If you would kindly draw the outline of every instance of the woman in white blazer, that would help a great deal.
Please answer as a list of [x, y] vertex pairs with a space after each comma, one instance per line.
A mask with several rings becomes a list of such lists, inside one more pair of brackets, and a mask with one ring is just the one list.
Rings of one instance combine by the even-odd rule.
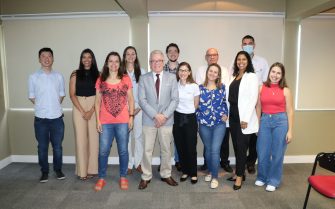
[[255, 108], [258, 97], [258, 80], [253, 68], [252, 61], [248, 53], [244, 51], [241, 51], [237, 53], [234, 63], [234, 68], [233, 77], [230, 83], [228, 95], [228, 99], [230, 107], [229, 110], [229, 123], [233, 144], [236, 160], [236, 167], [235, 176], [228, 178], [227, 180], [235, 182], [233, 188], [236, 190], [240, 189], [242, 184], [242, 180], [245, 180], [245, 174], [244, 174], [247, 156], [247, 150], [250, 138], [250, 134], [258, 132], [258, 122]]

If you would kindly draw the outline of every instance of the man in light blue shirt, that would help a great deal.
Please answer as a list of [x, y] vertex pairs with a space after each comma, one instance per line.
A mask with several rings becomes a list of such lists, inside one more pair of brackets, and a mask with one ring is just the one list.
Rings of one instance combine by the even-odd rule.
[[48, 181], [49, 166], [48, 161], [48, 152], [49, 142], [51, 142], [53, 149], [53, 166], [57, 179], [66, 179], [62, 171], [62, 143], [64, 136], [64, 129], [63, 114], [61, 104], [65, 96], [64, 79], [62, 75], [52, 69], [53, 59], [53, 51], [49, 48], [43, 48], [39, 50], [39, 61], [42, 68], [29, 76], [29, 100], [35, 105], [35, 115], [34, 122], [35, 136], [38, 143], [38, 154], [39, 164], [41, 168], [42, 175], [39, 182], [44, 183]]

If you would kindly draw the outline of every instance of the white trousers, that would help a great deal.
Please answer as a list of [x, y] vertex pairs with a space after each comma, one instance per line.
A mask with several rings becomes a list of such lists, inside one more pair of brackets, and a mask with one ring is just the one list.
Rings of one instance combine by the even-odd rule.
[[142, 160], [143, 152], [143, 148], [142, 129], [142, 110], [138, 112], [134, 118], [133, 130], [129, 133], [129, 140], [128, 147], [129, 159], [128, 168], [131, 169], [134, 167], [137, 168], [140, 164]]

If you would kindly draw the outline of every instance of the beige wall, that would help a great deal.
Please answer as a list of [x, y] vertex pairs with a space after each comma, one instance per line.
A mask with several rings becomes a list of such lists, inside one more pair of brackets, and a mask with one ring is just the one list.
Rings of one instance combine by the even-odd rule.
[[[294, 141], [288, 146], [287, 155], [313, 155], [320, 151], [334, 151], [335, 147], [335, 119], [335, 111], [295, 111], [294, 136]], [[8, 124], [7, 122], [5, 109], [1, 106], [0, 113], [0, 160], [10, 155], [37, 155], [36, 143], [33, 128], [33, 111], [8, 111]], [[247, 5], [248, 1], [230, 1], [225, 3], [217, 1], [210, 3], [205, 3], [208, 1], [191, 1], [198, 3], [190, 5], [178, 0], [176, 4], [168, 3], [163, 0], [148, 0], [148, 6], [149, 10], [161, 10], [164, 8], [171, 11], [184, 10], [192, 11], [209, 10], [218, 11], [223, 10], [223, 5], [230, 5], [232, 9], [224, 9], [226, 11], [230, 11], [234, 8], [238, 11], [265, 12], [282, 12], [287, 10], [285, 1], [272, 0], [270, 4], [268, 0], [253, 1], [253, 4]], [[91, 6], [78, 6], [78, 1], [66, 1], [62, 4], [57, 1], [57, 5], [50, 7], [48, 5], [38, 4], [45, 1], [39, 0], [29, 1], [1, 0], [1, 13], [6, 14], [51, 12], [86, 11], [90, 10]], [[294, 92], [296, 76], [296, 59], [297, 27], [299, 23], [295, 18], [291, 18], [295, 20], [285, 22], [284, 41], [283, 45], [284, 63], [288, 69], [287, 78], [290, 86]], [[71, 115], [71, 111], [65, 111], [65, 122], [66, 126], [63, 146], [64, 148], [64, 155], [74, 155], [74, 139]], [[107, 10], [118, 10], [118, 8], [113, 6], [114, 2], [110, 0], [95, 2], [92, 11], [102, 11], [104, 7]], [[198, 147], [198, 155], [201, 156], [202, 152], [201, 142], [199, 140]], [[143, 38], [146, 38], [145, 32], [138, 29], [133, 30], [138, 31]], [[136, 27], [136, 18], [131, 20], [132, 27]], [[4, 98], [2, 94], [0, 100], [0, 105], [4, 104]], [[115, 145], [111, 155], [116, 156]], [[26, 5], [22, 5], [22, 2], [30, 2], [29, 7]], [[296, 12], [291, 15], [295, 17], [299, 16]], [[146, 24], [144, 19], [140, 24]], [[9, 128], [8, 133], [9, 137], [7, 137], [7, 128]], [[320, 3], [328, 2], [330, 1], [320, 1]], [[0, 88], [1, 95], [4, 91]], [[90, 1], [85, 1], [88, 5]], [[37, 2], [33, 5], [31, 2]], [[80, 8], [75, 10], [72, 8]], [[138, 39], [136, 43], [140, 43]], [[25, 97], [27, 95], [19, 95]], [[244, 5], [238, 4], [239, 2]], [[0, 83], [3, 84], [1, 79]]]
[[7, 157], [11, 155], [11, 150], [9, 146], [8, 128], [7, 119], [7, 114], [5, 102], [5, 91], [4, 84], [5, 86], [4, 80], [5, 80], [3, 76], [4, 75], [3, 62], [4, 61], [3, 46], [2, 26], [0, 21], [0, 161]]

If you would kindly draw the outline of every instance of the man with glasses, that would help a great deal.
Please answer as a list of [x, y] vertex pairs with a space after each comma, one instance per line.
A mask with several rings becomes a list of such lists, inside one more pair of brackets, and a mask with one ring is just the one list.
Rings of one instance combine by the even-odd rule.
[[[219, 56], [218, 50], [215, 48], [209, 48], [206, 52], [205, 58], [207, 62], [207, 65], [201, 66], [197, 71], [195, 75], [195, 80], [198, 85], [203, 84], [205, 80], [206, 76], [206, 73], [208, 65], [218, 62]], [[233, 170], [230, 166], [230, 161], [228, 160], [229, 156], [229, 127], [226, 127], [226, 131], [225, 136], [223, 142], [221, 146], [220, 155], [221, 161], [220, 163], [222, 168], [227, 172], [233, 172]], [[221, 69], [221, 80], [223, 84], [225, 84], [226, 89], [229, 81], [230, 76], [228, 72], [227, 68], [220, 65]], [[205, 148], [203, 153], [204, 159], [204, 165], [200, 167], [200, 170], [207, 170], [207, 167], [205, 157], [205, 150], [206, 152]]]
[[168, 73], [163, 71], [164, 61], [164, 56], [162, 52], [158, 50], [153, 50], [150, 55], [150, 64], [151, 72], [141, 76], [139, 83], [139, 104], [143, 111], [143, 137], [144, 151], [142, 161], [141, 163], [143, 172], [138, 188], [142, 190], [146, 188], [152, 179], [152, 156], [156, 138], [158, 138], [160, 147], [161, 159], [161, 167], [160, 172], [161, 180], [172, 186], [176, 186], [179, 184], [171, 177], [171, 148], [172, 136], [173, 114], [178, 105], [179, 97], [176, 77], [174, 74]]

